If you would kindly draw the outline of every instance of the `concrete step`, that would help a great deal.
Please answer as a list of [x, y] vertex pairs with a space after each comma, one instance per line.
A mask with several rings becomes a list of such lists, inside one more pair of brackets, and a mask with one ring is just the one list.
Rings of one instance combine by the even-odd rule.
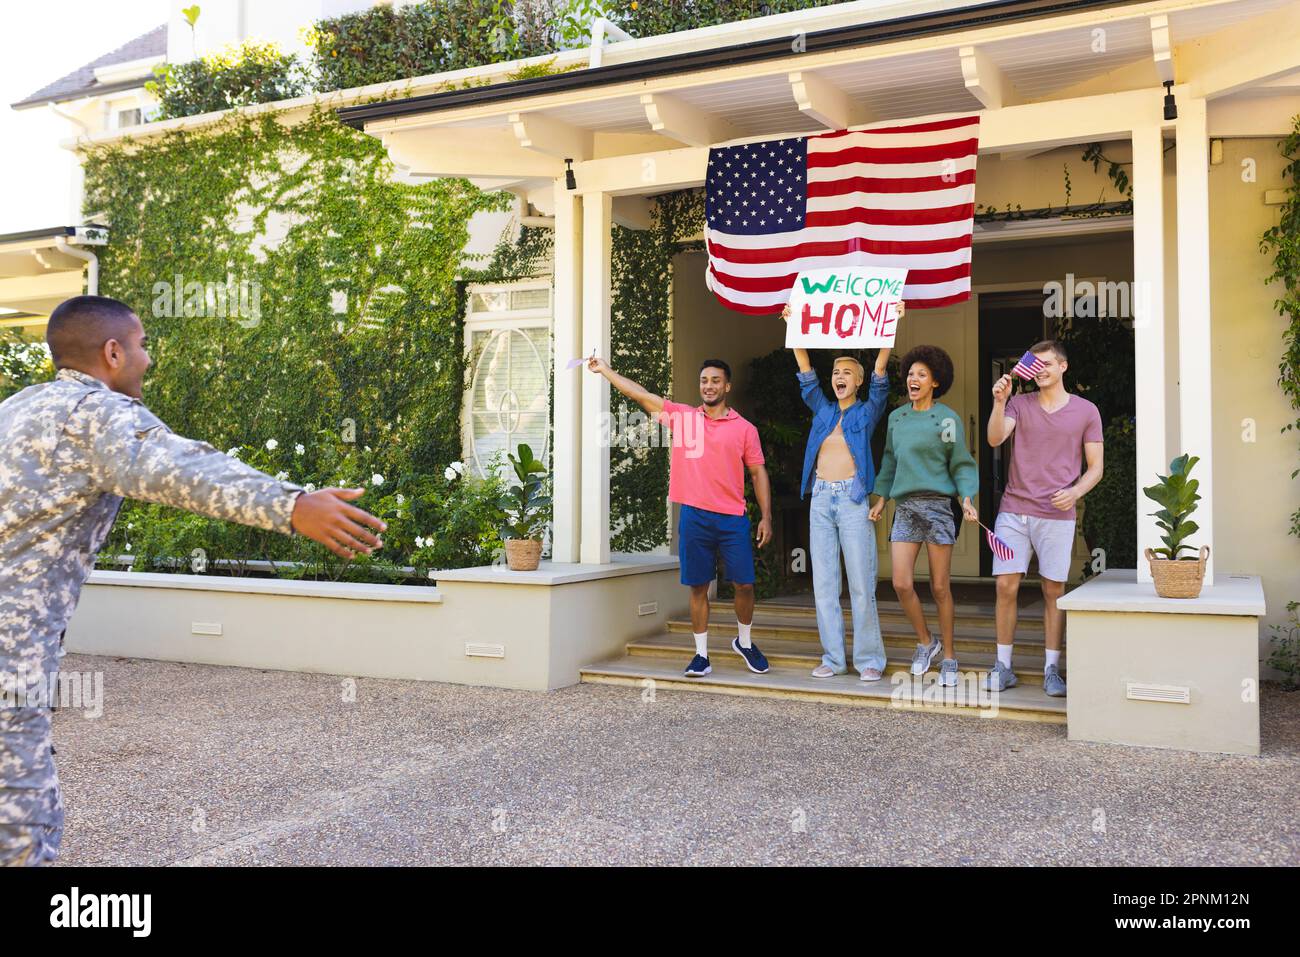
[[[750, 634], [757, 640], [788, 639], [819, 643], [819, 634], [815, 618], [790, 618], [761, 614], [756, 610]], [[990, 651], [996, 642], [996, 630], [991, 624], [980, 626], [965, 625], [957, 621], [953, 643], [959, 655], [967, 652]], [[908, 622], [894, 620], [881, 616], [881, 632], [886, 644], [904, 645], [909, 651], [916, 643], [915, 633]], [[1017, 628], [1015, 644], [1017, 648], [1040, 653], [1045, 646], [1045, 637], [1041, 628], [1036, 631]], [[734, 614], [710, 615], [709, 632], [733, 638], [737, 633], [737, 624]], [[667, 623], [667, 631], [676, 634], [690, 635], [694, 632], [689, 618], [672, 618]], [[938, 622], [929, 617], [928, 623], [933, 633], [938, 634]], [[852, 621], [845, 620], [845, 636], [852, 635]]]
[[[761, 639], [754, 637], [771, 665], [797, 668], [809, 673], [820, 663], [822, 652], [820, 644], [796, 639]], [[669, 658], [679, 662], [679, 668], [684, 668], [696, 651], [689, 635], [670, 632], [635, 640], [627, 644], [627, 656]], [[1041, 647], [1036, 653], [1023, 648], [1013, 657], [1013, 670], [1023, 685], [1042, 685], [1044, 659]], [[991, 647], [983, 651], [965, 651], [955, 642], [960, 668], [965, 671], [979, 671], [981, 680], [997, 658]], [[909, 672], [915, 642], [909, 639], [905, 647], [886, 643], [887, 664], [886, 679], [898, 671]], [[716, 635], [711, 629], [709, 647], [711, 665], [721, 658], [738, 659], [731, 645], [731, 637]], [[940, 660], [936, 658], [930, 672], [937, 673]], [[852, 672], [851, 649], [846, 654], [846, 660]], [[1061, 670], [1065, 675], [1065, 659], [1062, 655]]]
[[[771, 615], [784, 618], [816, 618], [815, 608], [810, 597], [805, 601], [783, 600], [779, 599], [757, 602], [755, 606], [755, 614]], [[974, 602], [956, 602], [954, 610], [958, 624], [967, 619], [973, 624], [992, 623], [996, 611], [994, 603]], [[1044, 610], [1041, 601], [1018, 609], [1018, 628], [1042, 628]], [[900, 603], [895, 600], [877, 598], [877, 609], [881, 617], [896, 616], [901, 620], [906, 620]], [[712, 600], [710, 604], [711, 613], [726, 614], [734, 612], [732, 601]], [[927, 617], [935, 617], [935, 604], [927, 598], [922, 601]], [[846, 620], [852, 615], [848, 600], [844, 599], [841, 604]]]
[[768, 673], [760, 676], [749, 672], [736, 654], [711, 656], [712, 674], [702, 678], [685, 678], [678, 658], [630, 655], [588, 666], [581, 671], [582, 682], [627, 686], [644, 695], [648, 689], [780, 698], [828, 704], [879, 707], [1064, 724], [1066, 720], [1066, 699], [1047, 697], [1038, 686], [1021, 685], [995, 696], [979, 691], [973, 672], [966, 673], [956, 689], [939, 689], [932, 674], [922, 680], [899, 674], [874, 683], [861, 682], [854, 674], [826, 679], [813, 678], [801, 667], [774, 664]]

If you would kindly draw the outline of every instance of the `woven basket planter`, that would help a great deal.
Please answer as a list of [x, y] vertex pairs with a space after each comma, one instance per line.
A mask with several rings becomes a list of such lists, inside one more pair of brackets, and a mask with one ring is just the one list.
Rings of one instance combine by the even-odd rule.
[[531, 571], [538, 569], [542, 548], [542, 541], [533, 539], [508, 539], [505, 543], [507, 562], [509, 569], [513, 571]]
[[1156, 593], [1159, 597], [1172, 598], [1197, 598], [1202, 588], [1206, 563], [1209, 553], [1209, 547], [1202, 545], [1199, 559], [1173, 560], [1155, 558], [1151, 549], [1147, 548], [1144, 553], [1150, 566]]

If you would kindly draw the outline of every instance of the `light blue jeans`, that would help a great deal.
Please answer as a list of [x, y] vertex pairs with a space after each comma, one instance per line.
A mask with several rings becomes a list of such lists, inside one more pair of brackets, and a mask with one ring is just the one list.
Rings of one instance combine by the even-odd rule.
[[874, 525], [868, 518], [869, 496], [855, 505], [849, 494], [853, 479], [828, 483], [818, 478], [813, 487], [810, 514], [810, 541], [815, 603], [819, 634], [824, 652], [822, 662], [839, 674], [846, 673], [844, 621], [840, 599], [842, 585], [840, 559], [842, 552], [848, 577], [853, 625], [853, 664], [858, 673], [870, 667], [884, 672], [886, 660], [876, 601], [877, 559]]

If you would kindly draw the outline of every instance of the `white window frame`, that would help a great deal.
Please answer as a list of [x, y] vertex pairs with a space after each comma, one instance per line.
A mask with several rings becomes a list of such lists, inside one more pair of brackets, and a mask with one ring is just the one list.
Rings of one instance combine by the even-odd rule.
[[[542, 461], [550, 468], [551, 452], [550, 432], [553, 424], [549, 416], [552, 370], [555, 361], [553, 343], [553, 308], [554, 298], [550, 278], [497, 284], [472, 284], [467, 287], [463, 348], [469, 372], [467, 387], [463, 397], [461, 423], [462, 459], [468, 465], [475, 461], [472, 419], [472, 405], [475, 376], [473, 341], [474, 334], [480, 332], [492, 333], [510, 330], [545, 329], [547, 333], [548, 354], [552, 367], [547, 369], [544, 377], [547, 409], [546, 429], [547, 439]], [[547, 294], [547, 306], [528, 309], [511, 309], [496, 311], [472, 312], [474, 294], [533, 290], [544, 289]]]

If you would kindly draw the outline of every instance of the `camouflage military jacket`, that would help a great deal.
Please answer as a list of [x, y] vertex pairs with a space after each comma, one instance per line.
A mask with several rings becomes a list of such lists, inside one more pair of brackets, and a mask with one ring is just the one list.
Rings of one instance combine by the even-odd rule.
[[52, 382], [32, 386], [0, 403], [0, 688], [21, 671], [30, 675], [57, 669], [58, 642], [75, 608], [82, 587], [111, 528], [124, 496], [173, 506], [216, 518], [289, 533], [298, 486], [278, 481], [203, 442], [176, 436], [138, 400], [115, 392], [94, 377], [64, 368]]

